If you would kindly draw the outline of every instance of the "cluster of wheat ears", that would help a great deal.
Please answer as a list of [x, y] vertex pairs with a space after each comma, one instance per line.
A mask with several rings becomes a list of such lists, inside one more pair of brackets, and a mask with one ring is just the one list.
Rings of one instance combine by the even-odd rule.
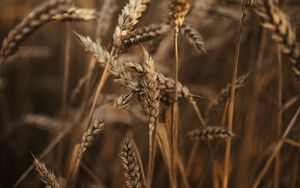
[[[68, 29], [72, 23], [83, 22], [95, 22], [94, 37], [85, 36], [75, 29], [69, 29], [65, 40], [58, 42], [65, 45], [62, 86], [62, 104], [59, 115], [52, 117], [35, 113], [28, 113], [17, 120], [19, 125], [29, 124], [46, 131], [52, 136], [49, 144], [42, 153], [30, 152], [33, 162], [19, 178], [14, 181], [14, 187], [19, 187], [35, 167], [42, 183], [48, 188], [69, 187], [150, 187], [223, 187], [300, 187], [300, 144], [297, 120], [300, 110], [298, 102], [299, 93], [283, 102], [285, 78], [289, 71], [293, 76], [286, 82], [296, 83], [300, 78], [300, 46], [296, 40], [296, 30], [278, 1], [274, 0], [250, 0], [234, 1], [231, 6], [216, 0], [167, 0], [168, 8], [158, 4], [153, 10], [167, 11], [167, 17], [160, 21], [154, 17], [149, 24], [139, 24], [144, 15], [148, 14], [147, 10], [158, 3], [151, 0], [128, 0], [122, 9], [123, 1], [104, 0], [100, 10], [78, 7], [75, 0], [48, 0], [39, 5], [8, 33], [2, 43], [0, 54], [0, 64], [4, 71], [18, 54], [25, 42], [29, 41], [38, 30], [52, 22], [64, 22]], [[231, 82], [211, 99], [204, 93], [196, 93], [181, 81], [180, 73], [183, 67], [190, 63], [183, 56], [197, 53], [208, 58], [213, 50], [208, 49], [205, 39], [193, 23], [203, 12], [217, 18], [233, 19], [237, 29], [233, 28], [234, 38], [234, 49], [228, 71], [221, 70], [231, 78]], [[243, 35], [249, 26], [249, 22], [258, 22], [256, 29], [261, 31], [258, 41], [257, 65], [238, 77], [243, 41], [247, 41]], [[272, 123], [267, 129], [253, 125], [260, 118], [257, 112], [265, 107], [260, 98], [268, 83], [277, 90], [276, 108], [273, 115], [266, 115], [264, 123]], [[80, 43], [82, 54], [90, 58], [84, 74], [71, 91], [69, 86], [72, 63], [72, 46]], [[236, 96], [237, 91], [242, 90], [248, 81], [253, 82], [252, 103], [243, 104], [243, 96]], [[114, 124], [118, 127], [122, 126], [121, 135], [123, 141], [119, 142], [117, 138], [102, 136], [111, 131]], [[107, 175], [97, 175], [106, 173], [104, 168], [99, 170], [97, 166], [115, 156], [119, 157], [118, 162], [110, 163], [107, 168]], [[168, 66], [162, 68], [165, 54], [160, 53], [163, 47], [171, 47]], [[245, 126], [238, 124], [239, 115], [252, 114], [244, 119], [250, 123]], [[269, 57], [270, 67], [276, 67], [268, 72], [262, 68]], [[285, 65], [281, 65], [282, 61], [290, 62], [292, 66], [287, 67], [287, 74], [283, 74]], [[4, 93], [7, 86], [2, 78], [0, 84], [0, 92]], [[226, 7], [235, 7], [234, 14], [221, 10]], [[224, 30], [221, 37], [215, 36], [217, 43], [222, 43], [220, 38], [227, 38]], [[56, 170], [52, 171], [41, 161], [48, 161]], [[120, 9], [115, 26], [112, 25], [115, 13]], [[121, 116], [121, 120], [114, 122], [113, 112]], [[196, 116], [192, 121], [186, 121], [190, 114]], [[61, 142], [67, 139], [69, 143], [59, 148]], [[271, 53], [267, 44], [277, 47]], [[102, 150], [103, 152], [91, 154], [89, 150]], [[114, 178], [110, 177], [109, 171], [117, 172]], [[107, 139], [103, 144], [99, 146], [99, 139]], [[57, 159], [61, 161], [62, 165], [55, 165]], [[187, 45], [183, 39], [187, 39], [192, 48]], [[260, 158], [255, 159], [256, 153], [260, 153]], [[180, 45], [186, 45], [188, 49], [182, 49]], [[214, 74], [214, 80], [222, 79]], [[92, 158], [99, 158], [103, 162], [98, 162]], [[299, 150], [290, 152], [289, 147]], [[214, 42], [208, 43], [212, 49]], [[191, 124], [195, 124], [197, 128], [191, 128]], [[136, 124], [147, 125], [141, 128]], [[275, 133], [268, 130], [271, 126]], [[292, 136], [290, 132], [295, 132], [296, 136]], [[284, 174], [290, 168], [292, 172]], [[57, 157], [49, 158], [50, 154]], [[283, 157], [287, 151], [288, 157]], [[294, 83], [293, 88], [299, 87]], [[5, 134], [4, 141], [9, 135]], [[76, 37], [76, 42], [71, 43]], [[119, 169], [121, 163], [123, 167]]]

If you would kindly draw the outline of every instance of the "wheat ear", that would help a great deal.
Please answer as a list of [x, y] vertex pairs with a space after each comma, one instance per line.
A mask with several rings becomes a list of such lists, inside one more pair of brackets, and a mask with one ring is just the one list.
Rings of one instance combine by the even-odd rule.
[[92, 125], [86, 129], [82, 136], [81, 141], [80, 143], [76, 145], [74, 150], [72, 156], [69, 167], [68, 175], [67, 180], [68, 178], [68, 186], [71, 186], [75, 184], [76, 179], [81, 162], [84, 154], [87, 149], [94, 143], [96, 139], [103, 130], [104, 128], [104, 124], [101, 119], [102, 118], [99, 118], [95, 119]]
[[206, 52], [205, 45], [202, 35], [195, 29], [189, 24], [187, 23], [183, 23], [180, 29], [180, 30], [183, 35], [188, 39], [189, 43], [193, 44], [195, 48], [198, 53], [204, 53]]
[[160, 98], [160, 92], [157, 81], [157, 73], [155, 68], [153, 59], [152, 58], [148, 52], [142, 46], [143, 54], [143, 58], [142, 65], [144, 72], [141, 79], [140, 83], [141, 87], [141, 100], [144, 104], [144, 108], [149, 118], [149, 153], [148, 164], [147, 183], [147, 187], [151, 187], [152, 178], [153, 174], [155, 157], [156, 128], [158, 121], [159, 112]]
[[73, 7], [75, 6], [71, 7], [67, 10], [66, 11], [59, 14], [57, 14], [53, 16], [52, 17], [53, 20], [60, 21], [70, 22], [75, 21], [91, 21], [96, 19], [97, 18], [97, 14], [96, 10], [92, 9], [83, 8]]
[[24, 18], [22, 22], [17, 25], [13, 30], [9, 32], [8, 36], [4, 39], [0, 52], [0, 66], [2, 66], [5, 62], [7, 58], [15, 54], [17, 51], [21, 43], [25, 40], [34, 32], [40, 27], [46, 23], [52, 20], [52, 17], [55, 15], [66, 11], [70, 5], [69, 1], [67, 0], [50, 0], [46, 2], [35, 8], [28, 16]]
[[140, 17], [141, 17], [146, 10], [150, 0], [129, 0], [129, 3], [123, 8], [121, 13], [118, 18], [118, 23], [113, 36], [114, 44], [115, 47], [117, 48], [122, 44], [122, 40], [133, 28], [138, 22]]
[[200, 140], [209, 140], [221, 138], [222, 139], [227, 139], [232, 137], [236, 135], [231, 131], [223, 127], [209, 126], [207, 126], [200, 129], [196, 129], [191, 131], [187, 134], [187, 137], [191, 140], [195, 141]]
[[159, 24], [153, 24], [139, 28], [138, 28], [134, 30], [124, 37], [121, 44], [119, 48], [120, 48], [121, 51], [126, 51], [129, 47], [148, 41], [162, 37], [167, 34], [170, 30], [171, 29], [169, 25], [165, 23], [161, 23]]
[[41, 178], [41, 180], [45, 185], [46, 188], [58, 188], [60, 187], [58, 183], [54, 174], [54, 173], [47, 169], [46, 165], [34, 157], [34, 161], [33, 162], [35, 166], [36, 171], [38, 172]]
[[122, 150], [120, 154], [120, 157], [122, 161], [122, 164], [125, 170], [126, 186], [126, 187], [131, 188], [144, 188], [146, 187], [144, 178], [143, 169], [141, 163], [139, 159], [139, 154], [135, 145], [134, 141], [131, 137], [127, 135], [124, 139], [122, 145]]
[[278, 6], [271, 0], [260, 0], [256, 2], [258, 3], [256, 11], [257, 15], [261, 17], [262, 21], [262, 26], [268, 30], [272, 31], [272, 39], [280, 45], [280, 49], [282, 53], [288, 55], [293, 65], [293, 72], [298, 80], [300, 77], [300, 54], [299, 43], [296, 42], [296, 35], [290, 23], [286, 14], [280, 10]]

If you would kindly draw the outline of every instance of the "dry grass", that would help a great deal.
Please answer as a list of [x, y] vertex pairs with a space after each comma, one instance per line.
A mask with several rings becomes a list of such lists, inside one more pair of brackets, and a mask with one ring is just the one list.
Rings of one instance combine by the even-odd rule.
[[[118, 0], [84, 1], [61, 0], [25, 1], [20, 4], [16, 1], [0, 1], [0, 39], [2, 43], [0, 51], [0, 128], [1, 174], [0, 187], [51, 187], [55, 188], [96, 187], [173, 187], [197, 188], [204, 187], [222, 188], [300, 187], [300, 133], [299, 122], [300, 104], [299, 86], [300, 66], [300, 51], [296, 36], [299, 36], [300, 2], [293, 0], [205, 0], [172, 0], [164, 1], [134, 0], [122, 1]], [[49, 170], [40, 160], [45, 162], [55, 173]], [[32, 159], [32, 152], [38, 157]], [[39, 175], [32, 173], [35, 168]]]

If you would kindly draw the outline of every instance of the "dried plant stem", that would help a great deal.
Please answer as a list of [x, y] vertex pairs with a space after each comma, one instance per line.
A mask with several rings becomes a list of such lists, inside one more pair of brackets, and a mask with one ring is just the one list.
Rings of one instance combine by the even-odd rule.
[[62, 102], [62, 114], [65, 115], [67, 110], [67, 99], [68, 85], [69, 71], [70, 63], [71, 45], [71, 36], [69, 28], [69, 24], [67, 22], [66, 27], [66, 34], [65, 51], [64, 68], [63, 67], [64, 72], [63, 77]]
[[[173, 173], [173, 182], [171, 182], [173, 188], [177, 187], [177, 174], [176, 161], [177, 155], [178, 131], [178, 127], [179, 125], [178, 120], [179, 116], [178, 99], [178, 90], [176, 89], [174, 90], [175, 96], [174, 95], [173, 113], [173, 117], [172, 126], [171, 131], [172, 129], [171, 138], [171, 151], [172, 155], [171, 156], [172, 166], [171, 166]], [[176, 25], [174, 28], [174, 40], [175, 60], [175, 88], [179, 87], [178, 86], [179, 62], [178, 43], [178, 39], [179, 27]]]
[[290, 132], [298, 117], [300, 113], [300, 108], [299, 106], [296, 112], [292, 118], [289, 124], [285, 130], [281, 138], [277, 143], [272, 153], [265, 164], [263, 168], [260, 172], [256, 179], [255, 179], [254, 183], [252, 187], [255, 188], [257, 188], [262, 180], [264, 176], [269, 168], [272, 162], [280, 150], [286, 138]]
[[96, 91], [95, 96], [92, 103], [92, 106], [89, 113], [88, 120], [88, 124], [90, 124], [92, 120], [93, 113], [94, 113], [97, 102], [97, 101], [102, 90], [107, 79], [109, 75], [110, 63], [114, 60], [115, 52], [115, 48], [113, 48], [111, 52], [110, 57], [105, 67], [99, 82]]
[[284, 140], [285, 143], [295, 147], [298, 147], [300, 150], [300, 143], [287, 138]]
[[[244, 22], [246, 15], [246, 7], [242, 7], [242, 15], [240, 20], [238, 32], [237, 37], [236, 47], [235, 51], [234, 60], [232, 77], [231, 88], [231, 97], [229, 102], [228, 115], [228, 130], [232, 132], [234, 115], [235, 97], [235, 91], [237, 74], [239, 58], [240, 49], [241, 41], [241, 35]], [[228, 186], [229, 172], [230, 159], [231, 145], [231, 139], [229, 139], [226, 144], [225, 156], [224, 163], [224, 167], [223, 182], [222, 186], [223, 188], [227, 188]]]
[[[282, 90], [283, 86], [282, 73], [282, 60], [280, 51], [280, 47], [281, 46], [277, 45], [278, 57], [278, 62], [277, 60], [278, 66], [278, 92], [277, 107], [278, 111], [277, 118], [277, 134], [278, 138], [280, 138], [282, 126], [282, 111], [280, 110], [282, 107]], [[274, 188], [279, 188], [280, 182], [280, 152], [279, 152], [275, 160], [275, 171], [274, 184]]]
[[154, 170], [155, 159], [156, 149], [157, 143], [155, 138], [156, 136], [156, 129], [150, 134], [149, 135], [149, 154], [148, 161], [147, 178], [147, 187], [151, 187], [152, 183], [153, 176]]

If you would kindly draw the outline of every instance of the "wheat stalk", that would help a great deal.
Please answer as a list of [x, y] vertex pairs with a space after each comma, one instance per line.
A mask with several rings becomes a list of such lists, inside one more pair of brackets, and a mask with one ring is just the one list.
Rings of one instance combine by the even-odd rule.
[[41, 181], [45, 184], [45, 188], [58, 188], [60, 187], [58, 183], [54, 174], [54, 173], [47, 169], [46, 165], [34, 157], [34, 161], [33, 162], [35, 166], [36, 171], [38, 172], [41, 178]]
[[55, 15], [66, 11], [70, 5], [69, 0], [50, 0], [46, 2], [35, 8], [28, 16], [24, 18], [22, 22], [17, 25], [13, 30], [9, 32], [8, 36], [4, 39], [0, 52], [0, 66], [2, 66], [5, 62], [7, 58], [15, 54], [17, 51], [21, 43], [25, 40], [34, 32], [40, 27], [46, 23], [52, 20], [52, 17]]
[[262, 21], [262, 26], [272, 32], [272, 39], [280, 45], [280, 49], [282, 53], [288, 55], [293, 65], [293, 72], [298, 80], [300, 76], [300, 58], [299, 60], [300, 54], [299, 43], [296, 42], [296, 35], [290, 23], [286, 14], [280, 10], [278, 6], [274, 4], [273, 0], [258, 0], [257, 3], [258, 5], [256, 11], [257, 15], [261, 17]]
[[140, 83], [141, 87], [141, 95], [140, 93], [141, 100], [144, 105], [144, 108], [149, 118], [149, 151], [148, 166], [147, 183], [148, 187], [151, 187], [152, 178], [153, 174], [154, 167], [155, 153], [155, 144], [156, 132], [156, 128], [158, 121], [160, 101], [160, 92], [157, 81], [157, 73], [155, 68], [153, 59], [152, 58], [144, 48], [142, 46], [143, 54], [143, 58], [142, 65], [144, 72], [141, 79]]
[[232, 137], [236, 135], [231, 131], [223, 127], [209, 126], [207, 126], [200, 129], [196, 129], [191, 131], [187, 134], [187, 137], [191, 140], [195, 141], [202, 140], [209, 140], [221, 138], [222, 139], [227, 139]]

